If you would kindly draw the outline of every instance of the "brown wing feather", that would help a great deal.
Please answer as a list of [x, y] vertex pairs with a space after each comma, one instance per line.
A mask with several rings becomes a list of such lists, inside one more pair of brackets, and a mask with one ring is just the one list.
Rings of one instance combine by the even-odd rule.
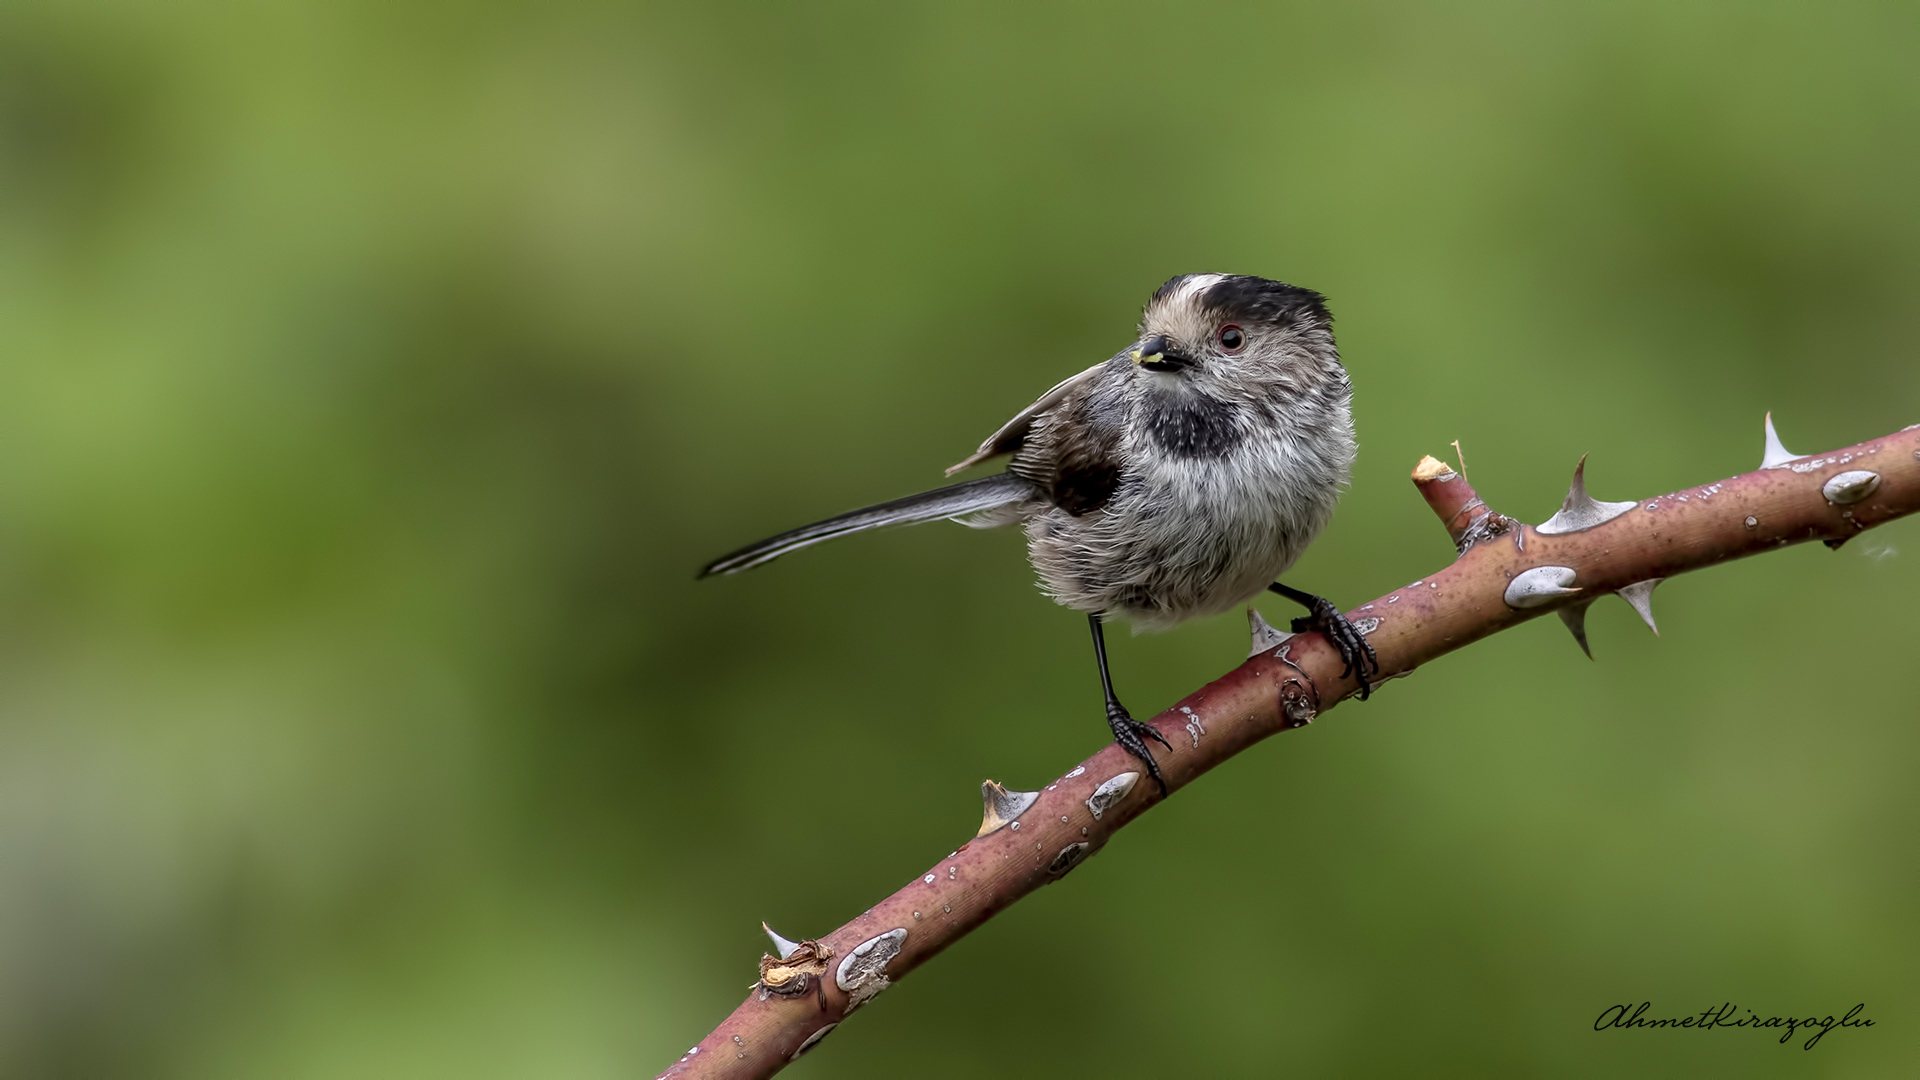
[[946, 475], [950, 476], [994, 457], [1013, 452], [1021, 447], [1036, 419], [1065, 400], [1076, 389], [1090, 382], [1103, 366], [1105, 362], [1095, 365], [1059, 383], [993, 433], [972, 455], [946, 470]]
[[1055, 505], [1077, 517], [1103, 508], [1120, 486], [1123, 477], [1122, 430], [1109, 405], [1103, 409], [1090, 387], [1072, 389], [1059, 404], [1037, 419], [1023, 445], [1017, 451], [1007, 470], [1042, 487]]

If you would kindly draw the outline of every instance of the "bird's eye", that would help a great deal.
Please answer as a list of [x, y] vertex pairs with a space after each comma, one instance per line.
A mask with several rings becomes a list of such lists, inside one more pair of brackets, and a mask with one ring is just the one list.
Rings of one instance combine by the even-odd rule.
[[1217, 335], [1217, 339], [1221, 347], [1226, 351], [1231, 353], [1240, 351], [1245, 346], [1245, 335], [1241, 328], [1236, 325], [1229, 324], [1220, 328]]

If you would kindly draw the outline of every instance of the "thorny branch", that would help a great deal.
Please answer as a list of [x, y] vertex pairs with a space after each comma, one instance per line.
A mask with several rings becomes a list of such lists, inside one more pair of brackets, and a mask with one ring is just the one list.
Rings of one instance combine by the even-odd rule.
[[[1600, 502], [1586, 494], [1583, 458], [1562, 509], [1536, 527], [1493, 512], [1451, 466], [1430, 457], [1421, 460], [1412, 477], [1461, 553], [1450, 566], [1348, 613], [1375, 648], [1383, 669], [1374, 684], [1404, 676], [1438, 656], [1550, 611], [1559, 615], [1585, 650], [1584, 612], [1598, 598], [1618, 593], [1653, 627], [1651, 593], [1662, 580], [1684, 572], [1814, 539], [1836, 548], [1861, 531], [1920, 509], [1920, 425], [1826, 455], [1795, 457], [1781, 446], [1769, 416], [1763, 465], [1755, 472], [1642, 501]], [[742, 1006], [661, 1076], [680, 1078], [767, 1078], [813, 1047], [849, 1013], [1001, 910], [1040, 886], [1060, 879], [1161, 798], [1122, 749], [1110, 744], [1039, 792], [1010, 791], [990, 781], [983, 786], [985, 813], [977, 836], [898, 891], [818, 941], [790, 942], [767, 930], [779, 955], [762, 958], [761, 974]], [[1168, 787], [1175, 791], [1256, 741], [1309, 722], [1358, 688], [1321, 634], [1282, 635], [1250, 611], [1254, 652], [1244, 664], [1153, 719], [1176, 749], [1160, 756]]]

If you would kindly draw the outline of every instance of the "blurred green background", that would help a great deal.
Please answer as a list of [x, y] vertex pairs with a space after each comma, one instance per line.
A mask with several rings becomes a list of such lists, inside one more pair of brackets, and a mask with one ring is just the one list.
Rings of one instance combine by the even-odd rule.
[[[1544, 520], [1583, 451], [1598, 498], [1639, 498], [1756, 467], [1765, 409], [1802, 453], [1848, 444], [1920, 420], [1920, 10], [1910, 5], [1177, 5], [132, 3], [10, 0], [0, 24], [0, 1076], [34, 1078], [632, 1077], [663, 1069], [738, 1003], [755, 972], [761, 918], [793, 937], [823, 934], [907, 880], [975, 827], [981, 778], [1036, 787], [1104, 741], [1083, 622], [1034, 593], [1017, 536], [940, 526], [854, 539], [718, 583], [691, 580], [705, 559], [786, 526], [923, 487], [1038, 391], [1125, 344], [1147, 293], [1177, 271], [1257, 272], [1326, 291], [1356, 388], [1363, 457], [1338, 519], [1289, 580], [1353, 606], [1446, 563], [1452, 549], [1405, 477], [1416, 459], [1462, 439], [1475, 485], [1503, 512]], [[1306, 1075], [1891, 1076], [1919, 1068], [1918, 524], [1906, 521], [1831, 552], [1814, 544], [1668, 583], [1656, 639], [1612, 600], [1593, 610], [1591, 664], [1551, 619], [1494, 638], [1234, 761], [900, 985], [793, 1070], [796, 1076]], [[1113, 645], [1121, 694], [1140, 713], [1161, 709], [1244, 656], [1244, 623], [1231, 616]], [[1825, 1015], [1865, 1001], [1875, 1029], [1832, 1033], [1811, 1053], [1747, 1031], [1594, 1033], [1602, 1009], [1652, 999], [1656, 1016], [1718, 1006]]]

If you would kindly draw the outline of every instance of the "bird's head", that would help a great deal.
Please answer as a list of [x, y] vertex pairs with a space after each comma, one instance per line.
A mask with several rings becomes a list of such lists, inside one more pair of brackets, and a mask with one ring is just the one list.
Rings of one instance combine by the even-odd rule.
[[1173, 277], [1154, 293], [1145, 310], [1138, 340], [1129, 355], [1136, 369], [1136, 378], [1148, 388], [1197, 390], [1221, 401], [1254, 401], [1305, 388], [1340, 372], [1329, 314], [1320, 293], [1272, 280], [1244, 275], [1190, 274]]

